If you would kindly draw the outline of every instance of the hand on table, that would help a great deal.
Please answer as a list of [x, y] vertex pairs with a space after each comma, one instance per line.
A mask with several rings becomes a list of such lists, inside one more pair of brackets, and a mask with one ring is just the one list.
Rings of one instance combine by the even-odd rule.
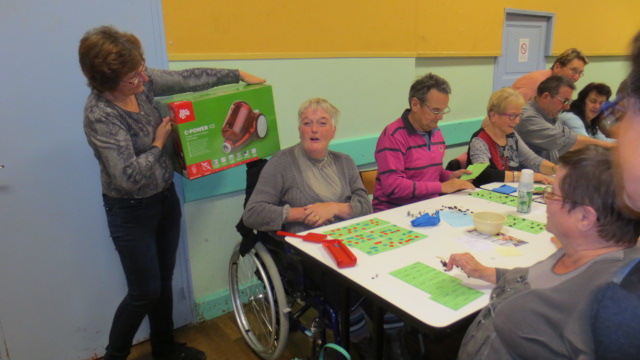
[[304, 207], [304, 212], [305, 216], [304, 223], [309, 226], [313, 227], [317, 227], [329, 224], [335, 221], [334, 217], [337, 212], [336, 207], [336, 203], [329, 203], [317, 203], [308, 205]]
[[457, 253], [450, 256], [447, 262], [446, 271], [451, 271], [455, 266], [461, 269], [467, 276], [480, 279], [495, 284], [496, 282], [496, 272], [495, 268], [485, 266], [480, 263], [469, 253]]
[[[452, 176], [450, 180], [442, 183], [442, 188], [441, 192], [444, 194], [452, 193], [460, 190], [469, 189], [475, 189], [475, 186], [470, 182], [465, 180], [461, 180]], [[463, 171], [468, 171], [467, 169]]]
[[553, 178], [550, 177], [540, 173], [534, 173], [534, 182], [543, 184], [548, 185], [553, 183]]

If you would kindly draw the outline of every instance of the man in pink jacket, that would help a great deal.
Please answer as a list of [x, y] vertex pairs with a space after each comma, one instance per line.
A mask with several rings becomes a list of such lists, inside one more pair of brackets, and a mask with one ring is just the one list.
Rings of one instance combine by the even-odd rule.
[[533, 71], [520, 77], [512, 84], [512, 88], [521, 93], [525, 100], [527, 102], [536, 96], [536, 92], [538, 87], [541, 82], [553, 75], [561, 75], [567, 77], [576, 82], [584, 75], [584, 68], [589, 62], [585, 55], [579, 49], [571, 48], [564, 51], [555, 61], [551, 68], [546, 70]]
[[385, 128], [378, 139], [375, 154], [378, 170], [373, 201], [374, 211], [379, 211], [435, 197], [443, 193], [451, 193], [459, 190], [475, 188], [470, 182], [458, 179], [464, 174], [472, 172], [464, 169], [453, 172], [444, 169], [442, 164], [446, 145], [442, 134], [437, 125], [450, 110], [448, 106], [451, 90], [447, 81], [437, 75], [429, 73], [414, 82], [409, 93], [409, 102], [410, 108], [405, 110], [401, 116]]

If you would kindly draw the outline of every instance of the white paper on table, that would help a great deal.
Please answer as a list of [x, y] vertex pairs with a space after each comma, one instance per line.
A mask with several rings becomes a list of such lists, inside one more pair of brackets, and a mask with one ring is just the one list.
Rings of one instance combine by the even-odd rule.
[[495, 245], [489, 241], [478, 237], [470, 236], [462, 236], [454, 239], [459, 243], [468, 247], [474, 251], [479, 252], [483, 252], [488, 251], [494, 249]]

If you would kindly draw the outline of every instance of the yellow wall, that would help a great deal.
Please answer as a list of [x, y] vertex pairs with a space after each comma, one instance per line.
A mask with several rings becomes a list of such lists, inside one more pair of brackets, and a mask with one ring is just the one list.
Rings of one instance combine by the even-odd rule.
[[328, 0], [317, 1], [283, 0], [260, 1], [256, 0], [217, 1], [187, 0], [163, 0], [167, 45], [170, 60], [243, 59], [272, 58], [389, 57], [496, 56], [500, 54], [504, 13], [505, 8], [532, 10], [556, 14], [552, 53], [557, 54], [570, 47], [577, 47], [589, 55], [620, 55], [628, 53], [628, 41], [640, 26], [640, 0], [616, 0], [607, 2], [592, 0], [572, 1], [540, 0], [533, 3], [529, 0], [454, 0], [444, 1], [422, 0]]

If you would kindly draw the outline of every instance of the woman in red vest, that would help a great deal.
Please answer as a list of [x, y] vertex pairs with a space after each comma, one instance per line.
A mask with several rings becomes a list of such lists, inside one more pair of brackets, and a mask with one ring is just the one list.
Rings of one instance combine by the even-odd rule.
[[518, 182], [521, 169], [531, 169], [535, 172], [534, 181], [549, 185], [553, 180], [547, 176], [555, 174], [556, 165], [536, 155], [515, 132], [515, 127], [521, 119], [524, 100], [518, 92], [510, 88], [502, 88], [491, 95], [487, 108], [487, 116], [483, 123], [483, 127], [472, 135], [468, 150], [468, 164], [489, 163], [489, 165], [472, 183], [477, 186], [493, 182]]

